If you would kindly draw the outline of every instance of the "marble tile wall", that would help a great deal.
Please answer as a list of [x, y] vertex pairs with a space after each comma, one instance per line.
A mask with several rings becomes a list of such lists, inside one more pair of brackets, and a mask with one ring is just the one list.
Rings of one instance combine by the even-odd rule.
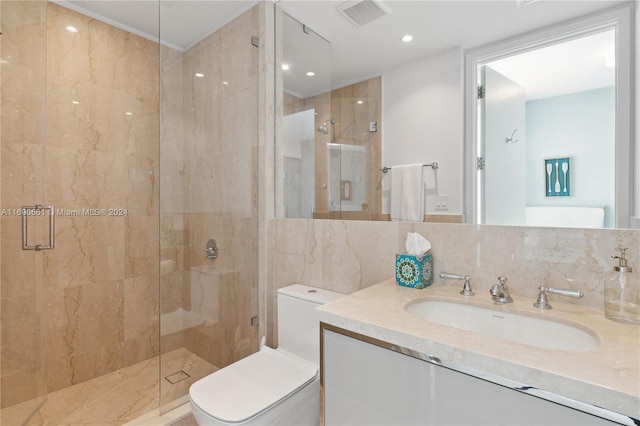
[[[340, 143], [365, 147], [365, 172], [361, 179], [366, 181], [365, 190], [365, 202], [361, 211], [353, 212], [341, 212], [332, 218], [368, 220], [380, 220], [379, 216], [382, 211], [382, 196], [381, 175], [376, 167], [366, 167], [366, 165], [381, 164], [382, 128], [382, 77], [376, 77], [331, 91], [331, 102], [330, 115], [336, 120], [334, 140]], [[377, 123], [377, 131], [373, 132], [369, 131], [369, 125], [372, 121]], [[322, 116], [325, 111], [319, 111], [318, 118]], [[355, 181], [354, 186], [359, 184]]]
[[[158, 112], [157, 79], [158, 49], [156, 44], [49, 2], [2, 2], [6, 4], [46, 4], [46, 63], [38, 67], [31, 49], [18, 48], [13, 56], [22, 67], [3, 67], [2, 103], [4, 112], [15, 117], [2, 123], [2, 208], [36, 204], [51, 204], [56, 206], [56, 250], [36, 253], [20, 251], [20, 219], [3, 220], [2, 233], [3, 254], [2, 265], [3, 304], [16, 309], [3, 312], [2, 327], [17, 339], [2, 348], [2, 405], [7, 406], [34, 396], [25, 384], [32, 383], [26, 360], [46, 353], [46, 390], [50, 392], [152, 357], [158, 353], [158, 256]], [[41, 312], [46, 311], [46, 331], [40, 333], [21, 311], [34, 298], [42, 298]], [[46, 89], [32, 93], [28, 90], [39, 85], [27, 81], [39, 69], [46, 69]], [[30, 350], [19, 346], [31, 333], [46, 336], [46, 341]], [[40, 281], [45, 283], [30, 293], [25, 293], [34, 280], [24, 272], [47, 271]], [[29, 268], [34, 256], [41, 256], [47, 268]], [[39, 105], [46, 105], [46, 118], [30, 117]], [[2, 40], [10, 45], [13, 38], [33, 36], [25, 30]], [[90, 209], [104, 209], [105, 213], [87, 214]], [[70, 24], [78, 29], [75, 34], [66, 30]]]
[[[382, 104], [382, 82], [380, 76], [356, 83], [308, 98], [301, 99], [287, 93], [283, 93], [283, 113], [287, 115], [311, 108], [315, 108], [315, 129], [324, 123], [330, 129], [328, 134], [315, 133], [315, 205], [314, 218], [325, 219], [331, 217], [335, 219], [368, 220], [389, 220], [388, 215], [382, 215], [382, 193], [381, 176], [376, 169], [370, 167], [363, 179], [366, 183], [365, 196], [366, 203], [362, 211], [329, 211], [326, 186], [329, 180], [327, 161], [327, 143], [333, 142], [366, 147], [365, 156], [367, 164], [380, 164], [382, 152], [377, 147], [381, 147], [382, 118], [381, 114]], [[369, 132], [369, 122], [377, 122], [378, 132]], [[330, 120], [335, 119], [335, 126], [331, 127]], [[359, 105], [356, 101], [363, 101]]]
[[[21, 251], [21, 217], [17, 216], [14, 209], [37, 202], [42, 203], [46, 188], [43, 178], [45, 151], [43, 142], [46, 138], [46, 127], [42, 124], [46, 115], [46, 82], [42, 71], [46, 66], [46, 47], [42, 41], [46, 35], [46, 15], [45, 2], [1, 2], [0, 7], [3, 27], [0, 42], [3, 61], [1, 69], [2, 82], [0, 99], [2, 124], [1, 129], [1, 196], [3, 213], [0, 220], [2, 260], [1, 283], [1, 317], [0, 408], [19, 400], [29, 399], [32, 410], [46, 392], [46, 360], [41, 349], [44, 345], [45, 327], [46, 293], [44, 270], [46, 259], [44, 255], [34, 256], [34, 252]], [[41, 197], [39, 201], [32, 198], [36, 195]], [[38, 221], [30, 221], [37, 226]]]
[[[48, 387], [51, 391], [86, 380], [157, 355], [158, 258], [158, 94], [158, 51], [157, 44], [56, 5], [49, 3], [47, 17], [48, 75], [48, 180], [47, 195], [58, 208], [72, 211], [87, 209], [126, 209], [120, 216], [58, 216], [56, 226], [57, 248], [47, 253], [48, 311]], [[67, 25], [74, 25], [79, 31], [73, 34], [66, 30]]]
[[[159, 354], [158, 316], [199, 312], [205, 321], [190, 323], [188, 315], [176, 319], [180, 326], [162, 332], [162, 352], [185, 346], [221, 367], [257, 350], [257, 328], [251, 325], [251, 316], [258, 314], [257, 262], [258, 136], [258, 50], [249, 42], [259, 29], [257, 18], [265, 6], [255, 7], [184, 53], [170, 50], [107, 25], [48, 2], [47, 9], [47, 98], [12, 85], [3, 86], [3, 115], [15, 114], [15, 125], [3, 127], [3, 138], [21, 142], [3, 144], [3, 205], [43, 203], [56, 204], [56, 250], [42, 254], [43, 264], [28, 277], [23, 272], [29, 260], [24, 252], [3, 259], [3, 294], [38, 299], [42, 309], [47, 300], [47, 331], [39, 333], [36, 323], [24, 321], [23, 299], [3, 300], [4, 311], [3, 330], [12, 330], [11, 338], [24, 343], [16, 352], [3, 347], [2, 376], [3, 405], [10, 405], [33, 396], [34, 389], [21, 389], [19, 383], [31, 383], [38, 354], [38, 341], [24, 337], [46, 335], [46, 390], [51, 392]], [[20, 224], [2, 220], [2, 246], [20, 244]], [[216, 263], [206, 260], [203, 252], [207, 238], [218, 238], [222, 252]], [[46, 98], [47, 128], [36, 129], [30, 116]], [[126, 209], [122, 216], [86, 216], [83, 209]], [[20, 196], [46, 193], [46, 200], [23, 200]], [[24, 284], [42, 282], [47, 282], [43, 292]], [[161, 89], [158, 95], [158, 59], [161, 65]], [[66, 31], [68, 24], [77, 27], [77, 34]], [[46, 182], [46, 188], [35, 188], [33, 182]], [[20, 114], [11, 110], [19, 99]], [[158, 299], [158, 270], [162, 292]], [[194, 77], [195, 72], [205, 73], [204, 79]], [[14, 175], [23, 178], [17, 186]], [[162, 127], [158, 121], [159, 101]], [[32, 276], [46, 270], [46, 276]], [[17, 75], [26, 70], [15, 67]]]
[[[258, 35], [258, 7], [254, 7], [185, 52], [177, 55], [173, 51], [161, 55], [162, 82], [161, 97], [169, 99], [168, 105], [161, 101], [163, 186], [161, 195], [162, 263], [164, 267], [161, 286], [162, 297], [161, 314], [180, 313], [184, 326], [177, 332], [167, 334], [162, 330], [162, 353], [182, 345], [218, 367], [223, 367], [257, 350], [257, 328], [251, 325], [251, 316], [257, 314], [257, 214], [258, 62], [258, 49], [251, 45], [251, 36]], [[216, 238], [221, 249], [216, 261], [207, 260], [204, 251], [209, 238]]]
[[559, 288], [581, 289], [586, 295], [582, 300], [551, 295], [550, 299], [574, 304], [597, 307], [603, 307], [604, 274], [612, 269], [614, 263], [611, 257], [619, 246], [629, 247], [629, 264], [640, 268], [640, 230], [601, 230], [484, 226], [456, 224], [404, 223], [291, 219], [274, 219], [270, 221], [269, 250], [271, 258], [269, 312], [269, 342], [275, 342], [275, 289], [294, 283], [301, 283], [345, 293], [350, 293], [394, 277], [395, 254], [404, 250], [407, 232], [418, 232], [431, 242], [434, 261], [434, 283], [461, 286], [458, 281], [444, 281], [437, 276], [441, 271], [469, 275], [477, 297], [489, 297], [489, 289], [499, 275], [505, 275], [513, 297], [536, 297], [539, 283]]
[[[186, 194], [186, 178], [184, 138], [184, 86], [183, 53], [163, 46], [160, 49], [160, 171], [160, 272], [160, 299], [161, 329], [160, 352], [164, 354], [184, 346], [183, 317], [184, 309], [188, 311], [190, 307], [185, 299], [185, 294], [188, 290], [189, 277], [185, 265], [185, 254], [188, 240], [185, 229], [184, 210]], [[162, 362], [161, 367], [165, 376], [173, 372], [164, 370], [167, 366]]]

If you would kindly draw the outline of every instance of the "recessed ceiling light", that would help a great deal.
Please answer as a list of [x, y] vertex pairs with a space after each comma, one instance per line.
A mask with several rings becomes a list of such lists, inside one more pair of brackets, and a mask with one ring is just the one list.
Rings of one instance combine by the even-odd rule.
[[130, 116], [134, 115], [133, 114], [132, 112], [125, 112], [125, 115]]
[[222, 84], [225, 85], [229, 85], [229, 82], [225, 81], [223, 81]]
[[79, 101], [74, 100], [73, 99], [72, 104], [77, 105], [81, 104], [79, 102]]
[[202, 78], [204, 77], [204, 74], [202, 73], [195, 73], [195, 77]]
[[66, 30], [72, 33], [77, 33], [78, 31], [78, 29], [76, 27], [72, 26], [68, 26], [67, 25]]
[[310, 77], [311, 77], [315, 75], [315, 73], [311, 71], [310, 71], [305, 74]]
[[364, 103], [362, 100], [358, 100], [357, 103], [358, 104], [360, 105]]
[[282, 70], [286, 70], [285, 71], [290, 69], [290, 65], [288, 64], [283, 63], [281, 66]]
[[408, 34], [406, 35], [404, 35], [401, 40], [406, 43], [411, 42], [413, 40], [413, 36]]

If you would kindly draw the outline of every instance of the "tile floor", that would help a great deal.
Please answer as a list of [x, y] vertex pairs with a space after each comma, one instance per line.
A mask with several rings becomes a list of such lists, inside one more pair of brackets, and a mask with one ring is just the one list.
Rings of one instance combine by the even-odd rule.
[[[73, 386], [50, 393], [42, 406], [26, 425], [121, 425], [157, 410], [159, 395], [158, 386], [159, 356]], [[164, 408], [170, 409], [188, 400], [186, 396], [190, 385], [195, 381], [219, 369], [186, 349], [181, 348], [163, 355], [163, 374], [167, 375], [182, 370], [191, 377], [173, 384], [162, 378], [162, 403]], [[4, 426], [20, 425], [33, 406], [33, 402], [25, 402], [0, 410], [0, 424]]]

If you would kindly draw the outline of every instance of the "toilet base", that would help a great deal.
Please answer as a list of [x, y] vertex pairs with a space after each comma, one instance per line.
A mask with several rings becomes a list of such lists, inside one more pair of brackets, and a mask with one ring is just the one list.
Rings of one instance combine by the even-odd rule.
[[285, 425], [308, 426], [317, 426], [319, 423], [319, 412], [320, 408], [319, 403], [319, 379], [317, 376], [313, 381], [285, 399], [254, 416], [242, 422], [232, 423], [213, 418], [203, 411], [195, 404], [191, 402], [192, 412], [196, 421], [200, 426], [211, 425]]

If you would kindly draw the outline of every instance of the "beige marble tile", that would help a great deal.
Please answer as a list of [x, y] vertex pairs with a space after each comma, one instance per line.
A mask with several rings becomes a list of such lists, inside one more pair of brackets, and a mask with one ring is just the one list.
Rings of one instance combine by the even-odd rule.
[[[33, 425], [90, 424], [119, 425], [135, 419], [152, 410], [157, 410], [160, 402], [158, 398], [161, 391], [162, 403], [166, 404], [185, 394], [188, 385], [218, 369], [185, 349], [178, 349], [162, 356], [162, 373], [170, 373], [182, 370], [192, 377], [173, 385], [158, 376], [160, 359], [155, 357], [85, 382], [50, 393], [45, 403], [28, 424]], [[0, 412], [0, 420], [3, 425], [20, 424], [26, 413], [33, 409], [34, 404], [31, 400], [21, 404], [4, 408]]]
[[[487, 291], [499, 275], [506, 275], [514, 293], [532, 296], [539, 282], [560, 286], [570, 283], [584, 290], [601, 288], [601, 276], [612, 268], [613, 262], [610, 257], [618, 246], [638, 247], [640, 232], [631, 230], [593, 230], [483, 226], [456, 224], [399, 224], [382, 222], [326, 221], [295, 219], [275, 219], [270, 222], [272, 235], [271, 251], [274, 259], [272, 267], [273, 280], [277, 287], [296, 282], [349, 292], [374, 284], [377, 277], [383, 279], [394, 278], [393, 255], [405, 250], [406, 232], [418, 232], [431, 242], [437, 283], [443, 281], [436, 275], [443, 271], [471, 275], [474, 286], [482, 291]], [[359, 272], [365, 270], [367, 262], [381, 266], [370, 280]], [[600, 306], [602, 300], [595, 300], [595, 296], [575, 302], [592, 306]], [[629, 263], [639, 262], [636, 253], [631, 255]]]
[[[46, 169], [46, 149], [39, 143], [15, 143], [3, 142], [1, 151], [3, 160], [2, 175], [2, 185], [3, 209], [18, 209], [26, 205], [33, 205], [42, 202], [36, 201], [45, 195], [43, 181]], [[11, 224], [20, 222], [21, 218], [16, 216], [5, 216], [1, 219], [9, 220]], [[3, 141], [15, 141], [21, 138], [5, 134], [3, 129]]]
[[157, 339], [158, 321], [158, 297], [157, 284], [153, 281], [153, 277], [142, 276], [142, 277], [131, 278], [125, 279], [124, 286], [124, 336], [125, 340], [141, 337], [148, 340]]
[[441, 272], [471, 275], [471, 281], [478, 298], [490, 298], [488, 291], [500, 275], [506, 275], [512, 296], [535, 298], [540, 283], [550, 286], [582, 290], [586, 296], [580, 300], [550, 294], [551, 304], [555, 301], [601, 309], [603, 305], [603, 276], [615, 264], [610, 257], [618, 246], [631, 247], [629, 265], [640, 265], [639, 252], [632, 249], [640, 246], [640, 232], [636, 230], [593, 230], [482, 226], [459, 224], [398, 224], [389, 222], [331, 221], [296, 219], [271, 219], [269, 223], [269, 266], [268, 270], [269, 292], [267, 300], [269, 344], [277, 343], [275, 289], [297, 282], [346, 293], [350, 293], [384, 280], [394, 278], [394, 253], [405, 251], [406, 232], [418, 232], [431, 242], [434, 261], [434, 282], [460, 287], [463, 283], [453, 280], [443, 280], [437, 275]]
[[[510, 278], [509, 284], [516, 279], [513, 275], [514, 269], [514, 228], [506, 227], [481, 226], [446, 224], [415, 224], [413, 231], [421, 234], [431, 242], [434, 262], [434, 281], [443, 282], [439, 277], [439, 272], [446, 272], [463, 275], [467, 274], [471, 275], [471, 282], [479, 292], [487, 292], [501, 274]], [[447, 284], [460, 285], [460, 283], [447, 281]]]
[[125, 224], [123, 257], [125, 264], [125, 277], [148, 276], [156, 277], [159, 263], [158, 254], [159, 241], [158, 234], [158, 218], [153, 216], [139, 215], [129, 215], [124, 218]]
[[[56, 250], [39, 254], [48, 274], [38, 277], [44, 269], [33, 263], [34, 253], [15, 250], [20, 244], [20, 218], [2, 217], [2, 245], [14, 249], [5, 251], [3, 258], [3, 329], [9, 346], [3, 346], [3, 395], [11, 395], [13, 402], [29, 398], [28, 393], [16, 391], [12, 379], [35, 370], [35, 355], [28, 355], [33, 340], [27, 337], [39, 330], [37, 314], [26, 318], [26, 308], [45, 311], [39, 295], [47, 296], [48, 327], [45, 332], [49, 391], [86, 380], [157, 354], [158, 343], [149, 340], [157, 326], [150, 320], [158, 301], [141, 295], [157, 293], [157, 243], [157, 170], [158, 142], [157, 45], [52, 3], [40, 2], [3, 2], [3, 52], [16, 51], [10, 64], [3, 64], [2, 113], [4, 117], [2, 129], [2, 207], [51, 203], [60, 209], [56, 219]], [[83, 208], [127, 208], [127, 216], [86, 216]], [[26, 18], [27, 8], [42, 7], [35, 15], [47, 19], [46, 23]], [[39, 120], [47, 113], [47, 128], [34, 126]], [[24, 335], [14, 342], [7, 340], [14, 332]], [[80, 31], [74, 35], [65, 29], [72, 24]], [[26, 48], [29, 44], [46, 47], [46, 51]], [[38, 39], [46, 34], [49, 43], [40, 45]], [[34, 70], [46, 68], [46, 80]], [[42, 226], [32, 221], [30, 234]], [[11, 306], [25, 306], [12, 313]], [[38, 291], [27, 290], [38, 283]]]
[[124, 340], [124, 281], [114, 281], [109, 283], [66, 287], [61, 289], [51, 289], [48, 295], [48, 310], [47, 314], [49, 323], [47, 352], [48, 364], [48, 390], [53, 391], [69, 385], [76, 384], [117, 369], [123, 366], [122, 357], [122, 347]]
[[172, 424], [172, 426], [196, 426], [198, 425], [193, 415], [190, 415]]
[[124, 279], [125, 268], [123, 255], [124, 249], [125, 219], [119, 217], [56, 216], [56, 249], [46, 253], [47, 261], [47, 276], [48, 286], [52, 288], [62, 288]]
[[[3, 3], [2, 14], [3, 26], [2, 49], [3, 59], [7, 61], [2, 68], [3, 85], [2, 90], [3, 102], [1, 103], [3, 123], [2, 129], [3, 145], [11, 143], [21, 143], [43, 144], [45, 140], [46, 130], [44, 126], [33, 125], [42, 122], [45, 113], [46, 87], [43, 71], [46, 64], [46, 55], [45, 46], [42, 41], [46, 34], [45, 2], [11, 2]], [[11, 126], [5, 125], [12, 122]], [[22, 83], [12, 84], [18, 81]]]

